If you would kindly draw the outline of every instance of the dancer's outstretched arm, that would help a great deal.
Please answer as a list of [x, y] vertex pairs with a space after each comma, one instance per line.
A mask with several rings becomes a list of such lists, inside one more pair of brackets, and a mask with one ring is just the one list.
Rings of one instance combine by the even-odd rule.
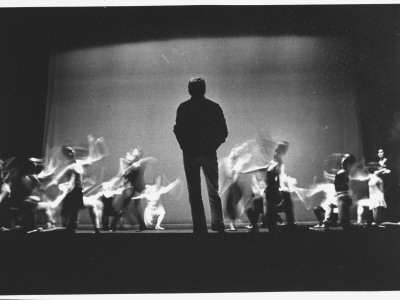
[[391, 170], [386, 168], [383, 168], [379, 170], [374, 172], [376, 174], [374, 175], [379, 175], [390, 174], [391, 172]]
[[159, 191], [160, 194], [165, 194], [172, 190], [174, 188], [180, 183], [182, 182], [178, 179], [176, 180], [168, 185], [169, 186], [163, 187], [161, 187]]
[[319, 184], [317, 185], [313, 188], [311, 188], [309, 192], [306, 196], [309, 198], [310, 198], [319, 193], [324, 192], [324, 186], [323, 184]]
[[136, 196], [131, 198], [131, 200], [142, 199], [147, 197], [143, 194]]
[[64, 199], [65, 197], [73, 188], [75, 177], [74, 173], [71, 177], [70, 181], [67, 182], [59, 185], [58, 186], [62, 193], [59, 195], [57, 197], [50, 205], [51, 210], [52, 209], [56, 209]]
[[100, 160], [106, 156], [108, 156], [109, 152], [107, 147], [104, 141], [103, 137], [101, 137], [95, 140], [93, 136], [92, 135], [88, 135], [88, 146], [89, 152], [88, 156], [84, 159], [80, 160], [81, 165], [90, 165]]
[[156, 158], [152, 157], [148, 157], [146, 158], [140, 159], [139, 161], [135, 162], [131, 165], [124, 169], [123, 169], [122, 173], [121, 171], [122, 175], [124, 175], [128, 174], [131, 170], [134, 170], [142, 166], [146, 166], [149, 163], [154, 163], [158, 160]]
[[46, 189], [51, 186], [56, 185], [58, 185], [63, 178], [67, 176], [70, 171], [71, 173], [71, 165], [69, 165], [60, 172], [56, 177], [56, 178], [51, 181], [46, 187]]

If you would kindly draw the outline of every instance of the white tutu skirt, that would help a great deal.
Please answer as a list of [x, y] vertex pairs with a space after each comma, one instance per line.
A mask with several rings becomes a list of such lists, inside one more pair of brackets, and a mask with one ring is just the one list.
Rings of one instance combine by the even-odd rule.
[[379, 207], [383, 207], [385, 208], [387, 207], [386, 203], [384, 199], [380, 197], [372, 197], [370, 200], [370, 202], [369, 209], [372, 210]]

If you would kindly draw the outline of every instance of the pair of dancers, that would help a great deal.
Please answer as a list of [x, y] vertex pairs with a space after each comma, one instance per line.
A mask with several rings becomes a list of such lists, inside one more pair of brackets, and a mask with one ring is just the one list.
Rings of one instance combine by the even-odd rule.
[[[128, 212], [128, 216], [130, 216], [129, 212], [133, 212], [136, 219], [139, 223], [138, 231], [150, 229], [164, 230], [161, 224], [166, 214], [165, 209], [161, 201], [162, 196], [170, 191], [180, 183], [180, 180], [176, 180], [166, 186], [161, 186], [161, 176], [157, 177], [154, 184], [150, 185], [145, 183], [144, 175], [147, 164], [154, 163], [158, 160], [152, 157], [142, 158], [143, 153], [140, 147], [128, 151], [125, 158], [121, 158], [118, 174], [110, 180], [102, 184], [103, 190], [99, 193], [104, 204], [103, 217], [103, 229], [108, 231], [108, 218], [113, 217], [110, 230], [115, 231], [118, 222], [122, 216], [124, 211]], [[141, 208], [141, 199], [145, 199], [145, 206], [144, 210]]]
[[330, 226], [336, 226], [339, 218], [340, 223], [344, 229], [349, 229], [351, 224], [350, 217], [350, 209], [356, 196], [351, 186], [360, 183], [363, 185], [368, 184], [367, 198], [364, 197], [356, 201], [357, 211], [357, 224], [362, 224], [362, 218], [365, 208], [369, 209], [372, 213], [373, 218], [368, 218], [367, 225], [380, 225], [382, 222], [383, 211], [386, 206], [382, 176], [390, 173], [390, 170], [381, 166], [377, 163], [370, 163], [365, 166], [362, 164], [357, 164], [354, 156], [350, 154], [337, 154], [330, 157], [341, 157], [340, 168], [339, 170], [332, 168], [324, 172], [325, 183], [318, 184], [313, 187], [308, 194], [309, 199], [313, 197], [320, 192], [324, 192], [324, 197], [320, 205], [313, 209], [319, 223], [315, 227], [325, 228], [329, 229]]
[[291, 192], [298, 192], [298, 190], [290, 188], [296, 182], [286, 175], [283, 159], [289, 148], [289, 143], [285, 141], [277, 143], [273, 153], [272, 160], [268, 162], [273, 143], [269, 139], [264, 137], [263, 139], [255, 139], [233, 148], [228, 157], [220, 160], [220, 192], [222, 197], [225, 216], [229, 219], [230, 225], [230, 230], [237, 230], [236, 220], [244, 210], [250, 222], [248, 227], [250, 232], [259, 232], [258, 221], [260, 215], [263, 215], [263, 221], [270, 232], [275, 232], [278, 230], [277, 223], [281, 221], [278, 213], [285, 212], [287, 225], [290, 230], [294, 229], [296, 225], [294, 220], [293, 207]]

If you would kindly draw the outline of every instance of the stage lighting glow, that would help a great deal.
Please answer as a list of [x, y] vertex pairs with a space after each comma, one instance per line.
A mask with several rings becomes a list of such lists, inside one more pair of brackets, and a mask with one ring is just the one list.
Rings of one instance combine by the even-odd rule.
[[[207, 86], [206, 97], [220, 104], [224, 111], [229, 133], [228, 139], [219, 150], [219, 157], [226, 155], [233, 147], [255, 137], [259, 129], [266, 129], [274, 140], [288, 140], [292, 147], [285, 160], [289, 175], [297, 179], [299, 187], [311, 184], [314, 176], [321, 173], [324, 167], [324, 158], [331, 153], [352, 153], [359, 158], [362, 153], [359, 132], [353, 80], [351, 46], [345, 38], [335, 38], [288, 36], [266, 37], [260, 36], [244, 37], [187, 38], [122, 44], [88, 48], [55, 53], [52, 58], [47, 117], [46, 147], [50, 148], [70, 140], [84, 142], [88, 133], [104, 137], [109, 147], [109, 155], [104, 162], [104, 179], [111, 178], [117, 172], [118, 160], [132, 147], [141, 144], [146, 156], [157, 157], [158, 163], [145, 172], [149, 181], [163, 173], [169, 178], [185, 178], [183, 168], [181, 152], [172, 131], [178, 105], [190, 97], [187, 90], [188, 79], [197, 75], [205, 78]], [[165, 203], [168, 214], [164, 223], [185, 223], [191, 220], [186, 189], [178, 201], [173, 199]], [[301, 219], [314, 219], [311, 212], [297, 211], [297, 217]]]

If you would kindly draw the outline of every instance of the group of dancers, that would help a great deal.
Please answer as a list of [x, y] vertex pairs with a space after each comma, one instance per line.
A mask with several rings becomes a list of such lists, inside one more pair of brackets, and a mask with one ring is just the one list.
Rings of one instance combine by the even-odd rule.
[[[15, 157], [1, 162], [0, 174], [0, 231], [7, 231], [11, 229], [20, 229], [27, 232], [34, 232], [38, 230], [36, 219], [37, 214], [43, 214], [46, 223], [45, 228], [39, 227], [39, 230], [49, 230], [61, 228], [73, 233], [78, 229], [79, 211], [88, 209], [95, 233], [100, 233], [102, 228], [105, 231], [116, 231], [119, 223], [121, 229], [121, 221], [124, 215], [139, 223], [138, 231], [149, 229], [164, 230], [161, 224], [165, 215], [165, 210], [160, 198], [180, 184], [179, 178], [163, 187], [161, 176], [156, 177], [153, 184], [146, 184], [144, 174], [148, 164], [156, 163], [157, 159], [150, 157], [143, 157], [143, 151], [139, 146], [127, 152], [125, 157], [119, 159], [119, 169], [116, 175], [108, 181], [99, 183], [93, 177], [89, 176], [91, 167], [101, 162], [110, 153], [102, 137], [97, 139], [88, 135], [88, 149], [64, 146], [53, 150], [46, 159], [23, 159]], [[56, 218], [59, 214], [62, 227], [56, 227]], [[41, 171], [37, 174], [36, 165], [41, 165]], [[140, 204], [144, 198], [145, 208]], [[109, 218], [113, 219], [109, 227]]]
[[[379, 162], [366, 163], [357, 161], [353, 154], [336, 153], [328, 156], [324, 161], [323, 180], [317, 184], [316, 180], [305, 188], [297, 187], [297, 180], [287, 175], [283, 161], [284, 156], [289, 148], [289, 142], [283, 141], [274, 144], [268, 139], [264, 139], [263, 146], [256, 138], [234, 147], [228, 156], [219, 162], [220, 187], [224, 213], [229, 223], [229, 232], [238, 230], [236, 222], [244, 212], [250, 223], [247, 227], [250, 232], [258, 232], [260, 227], [267, 228], [269, 232], [275, 232], [282, 228], [293, 230], [297, 227], [294, 215], [294, 201], [300, 202], [308, 210], [312, 209], [318, 222], [313, 228], [322, 228], [326, 230], [334, 226], [341, 226], [346, 230], [352, 228], [351, 215], [351, 208], [356, 206], [357, 218], [356, 225], [365, 225], [363, 221], [366, 214], [366, 226], [382, 226], [384, 219], [384, 210], [388, 208], [385, 197], [390, 186], [391, 171], [387, 164], [387, 160], [382, 149], [378, 151]], [[283, 223], [280, 213], [286, 215]], [[266, 163], [270, 155], [272, 158]]]
[[[143, 156], [142, 148], [137, 147], [128, 151], [125, 157], [119, 159], [119, 169], [116, 175], [107, 181], [99, 183], [88, 175], [88, 169], [109, 155], [109, 151], [103, 139], [88, 136], [88, 148], [78, 157], [77, 153], [83, 150], [67, 146], [62, 146], [48, 155], [47, 159], [36, 159], [22, 160], [18, 158], [12, 158], [2, 162], [0, 172], [0, 227], [2, 232], [16, 227], [28, 232], [37, 230], [36, 218], [38, 213], [44, 214], [46, 230], [56, 228], [56, 217], [60, 216], [62, 228], [74, 233], [78, 227], [79, 212], [87, 209], [95, 232], [119, 230], [123, 216], [135, 216], [129, 221], [138, 223], [138, 231], [149, 229], [164, 230], [161, 224], [166, 213], [161, 198], [182, 182], [178, 179], [162, 186], [162, 176], [157, 176], [152, 184], [146, 184], [144, 175], [147, 165], [157, 163], [157, 158]], [[379, 163], [359, 164], [352, 154], [336, 154], [327, 158], [324, 172], [324, 182], [314, 183], [307, 188], [298, 188], [296, 180], [286, 174], [283, 158], [289, 148], [289, 143], [285, 141], [275, 143], [265, 136], [259, 135], [254, 139], [233, 147], [228, 156], [219, 160], [219, 193], [221, 197], [224, 216], [229, 222], [228, 232], [238, 230], [237, 220], [245, 214], [249, 222], [248, 228], [249, 232], [259, 232], [260, 227], [267, 228], [269, 232], [277, 232], [280, 228], [279, 224], [285, 224], [288, 229], [296, 229], [293, 200], [299, 200], [309, 209], [313, 208], [318, 224], [314, 227], [328, 229], [339, 224], [345, 229], [351, 228], [350, 209], [353, 204], [352, 182], [368, 183], [368, 196], [357, 200], [357, 223], [362, 223], [362, 218], [365, 208], [373, 212], [367, 221], [368, 225], [380, 225], [383, 220], [383, 211], [387, 206], [385, 200], [384, 178], [390, 174], [383, 151], [379, 150]], [[323, 193], [322, 199], [319, 204], [313, 207], [314, 198]], [[37, 172], [37, 164], [41, 164], [41, 171]], [[285, 214], [284, 223], [279, 213]], [[110, 226], [108, 218], [112, 218]]]

